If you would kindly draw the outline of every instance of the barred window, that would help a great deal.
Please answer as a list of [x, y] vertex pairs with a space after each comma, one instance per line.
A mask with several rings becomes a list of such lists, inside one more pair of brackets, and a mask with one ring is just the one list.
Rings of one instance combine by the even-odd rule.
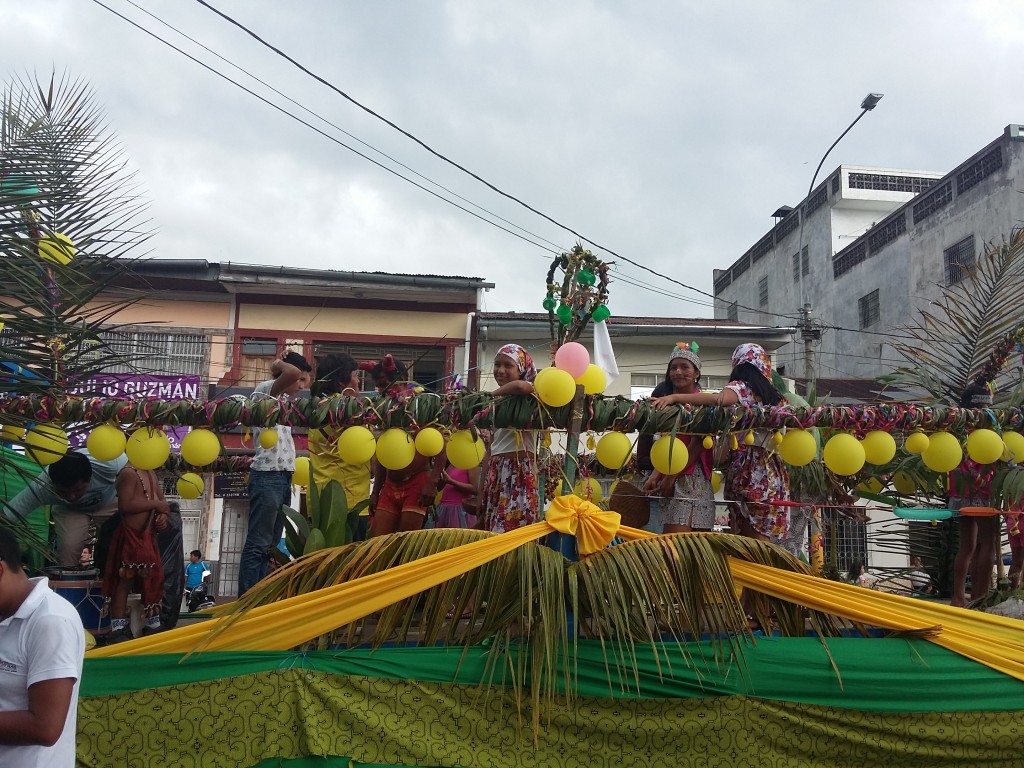
[[958, 173], [956, 178], [958, 195], [965, 192], [1002, 167], [1002, 155], [1000, 146], [991, 151], [962, 171]]
[[870, 293], [860, 298], [858, 303], [859, 305], [860, 327], [865, 329], [878, 322], [880, 318], [879, 293], [878, 288]]
[[730, 286], [732, 281], [732, 275], [731, 271], [727, 270], [714, 282], [714, 290], [716, 294], [720, 294], [726, 288]]
[[751, 262], [755, 263], [772, 250], [774, 243], [773, 233], [770, 232], [756, 244], [750, 251]]
[[840, 252], [833, 257], [833, 269], [834, 279], [839, 277], [866, 259], [867, 253], [866, 243], [860, 242], [849, 247]]
[[738, 321], [738, 304], [734, 301], [729, 305], [727, 319], [731, 321]]
[[768, 290], [768, 276], [764, 276], [759, 281], [758, 287], [759, 291], [759, 307], [766, 308], [768, 304], [769, 293]]
[[781, 221], [777, 226], [775, 233], [775, 241], [778, 245], [784, 238], [797, 229], [799, 222], [799, 210], [794, 210]]
[[795, 283], [799, 282], [801, 274], [800, 261], [800, 255], [798, 251], [792, 255], [792, 266], [793, 282]]
[[946, 282], [950, 285], [958, 283], [966, 277], [975, 260], [975, 237], [971, 235], [952, 246], [944, 250], [944, 263]]
[[205, 376], [209, 343], [206, 335], [177, 333], [126, 332], [118, 330], [101, 332], [100, 336], [110, 349], [132, 362], [109, 367], [105, 373], [145, 373], [169, 375], [192, 375]]
[[837, 194], [840, 190], [841, 182], [841, 174], [836, 174], [832, 179], [831, 184], [831, 188], [833, 196]]
[[734, 279], [744, 273], [750, 266], [750, 261], [749, 252], [740, 258], [732, 268], [732, 273]]
[[818, 191], [808, 198], [807, 205], [807, 213], [808, 215], [816, 210], [826, 203], [827, 199], [827, 187], [823, 184]]
[[922, 199], [913, 206], [913, 212], [914, 224], [919, 223], [933, 214], [952, 201], [952, 181], [947, 182], [931, 191]]
[[906, 225], [905, 214], [901, 212], [897, 217], [887, 222], [883, 225], [872, 230], [868, 237], [868, 244], [872, 253], [879, 251], [887, 244], [898, 238], [902, 234], [906, 232]]
[[918, 194], [929, 188], [937, 179], [901, 175], [866, 173], [850, 173], [849, 175], [849, 185], [851, 189], [865, 189], [887, 191], [909, 192]]

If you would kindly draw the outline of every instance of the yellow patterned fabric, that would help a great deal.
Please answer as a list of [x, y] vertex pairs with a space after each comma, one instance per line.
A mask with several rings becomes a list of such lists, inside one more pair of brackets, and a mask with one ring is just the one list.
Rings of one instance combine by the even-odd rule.
[[888, 766], [1017, 768], [1024, 731], [1017, 712], [880, 713], [734, 696], [682, 699], [624, 699], [577, 697], [571, 706], [557, 698], [541, 719], [546, 725], [536, 734], [511, 689], [351, 676], [290, 668], [209, 681], [82, 699], [79, 705], [78, 766], [85, 768], [168, 765], [177, 767], [254, 766], [264, 760], [319, 755], [347, 756], [359, 763], [393, 766], [514, 766], [524, 768], [588, 768], [724, 766], [731, 768], [870, 768]]
[[621, 522], [620, 513], [606, 511], [573, 493], [553, 498], [545, 514], [545, 521], [559, 532], [576, 536], [578, 549], [580, 555], [588, 555], [600, 551], [609, 545], [615, 537]]

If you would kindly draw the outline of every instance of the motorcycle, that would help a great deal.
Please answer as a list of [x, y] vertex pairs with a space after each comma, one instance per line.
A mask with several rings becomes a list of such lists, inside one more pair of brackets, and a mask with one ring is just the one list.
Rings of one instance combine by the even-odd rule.
[[212, 596], [208, 594], [206, 582], [202, 582], [196, 586], [185, 590], [185, 599], [188, 612], [192, 613], [213, 607], [216, 603]]

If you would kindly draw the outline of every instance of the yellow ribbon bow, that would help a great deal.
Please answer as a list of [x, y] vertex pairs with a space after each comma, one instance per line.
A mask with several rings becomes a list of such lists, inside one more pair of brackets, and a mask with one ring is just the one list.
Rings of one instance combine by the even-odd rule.
[[621, 514], [614, 512], [606, 511], [573, 493], [553, 499], [545, 515], [545, 521], [559, 532], [576, 536], [579, 554], [584, 555], [593, 554], [608, 546], [616, 536], [621, 522]]

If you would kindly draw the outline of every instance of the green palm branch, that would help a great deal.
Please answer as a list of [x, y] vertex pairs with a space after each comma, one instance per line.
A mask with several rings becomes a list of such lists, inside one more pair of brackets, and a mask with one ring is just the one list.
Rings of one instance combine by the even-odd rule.
[[941, 298], [919, 314], [918, 318], [898, 333], [913, 340], [896, 343], [895, 348], [908, 364], [879, 379], [886, 384], [919, 388], [927, 392], [931, 400], [949, 405], [957, 405], [963, 393], [971, 383], [984, 379], [1007, 385], [1007, 374], [1003, 369], [1007, 360], [1005, 354], [998, 360], [1000, 350], [1008, 350], [1008, 346], [1024, 327], [1024, 304], [1021, 300], [1021, 286], [1024, 282], [1024, 230], [1016, 229], [1001, 243], [987, 245], [961, 282], [943, 289]]
[[[146, 207], [123, 150], [110, 133], [106, 118], [88, 84], [65, 75], [44, 80], [14, 79], [6, 83], [0, 96], [0, 252], [3, 304], [0, 314], [0, 395], [99, 395], [82, 389], [90, 378], [109, 369], [132, 370], [132, 360], [107, 342], [116, 314], [141, 296], [138, 290], [120, 287], [137, 262], [134, 255], [150, 236], [144, 217]], [[19, 427], [31, 426], [25, 417], [5, 415], [4, 422]], [[0, 472], [25, 472], [0, 455]], [[67, 424], [68, 432], [86, 428]]]

